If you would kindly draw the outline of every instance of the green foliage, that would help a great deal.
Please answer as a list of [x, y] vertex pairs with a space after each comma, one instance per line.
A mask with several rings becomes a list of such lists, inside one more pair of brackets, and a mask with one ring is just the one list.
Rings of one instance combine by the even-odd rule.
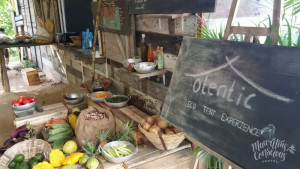
[[222, 169], [222, 161], [216, 157], [203, 150], [201, 147], [196, 147], [192, 152], [193, 154], [197, 154], [198, 156], [198, 158], [204, 158], [207, 164], [206, 168], [209, 169]]
[[223, 31], [222, 25], [221, 25], [219, 30], [215, 30], [217, 29], [213, 30], [209, 29], [210, 28], [206, 25], [208, 24], [205, 24], [204, 27], [197, 27], [197, 36], [201, 38], [214, 39], [223, 39], [224, 33], [224, 29]]
[[21, 70], [19, 69], [29, 68], [33, 68], [37, 69], [39, 67], [31, 61], [29, 60], [24, 60], [21, 64], [17, 69]]
[[300, 0], [285, 0], [284, 3], [284, 8], [285, 10], [292, 9], [292, 13], [293, 15], [297, 15], [300, 11]]
[[124, 129], [122, 130], [118, 130], [115, 135], [113, 139], [113, 140], [126, 141], [130, 142], [130, 143], [134, 144], [134, 139], [132, 135], [130, 133], [135, 127], [133, 125], [133, 119], [129, 122], [128, 120], [127, 122], [122, 124]]
[[0, 0], [0, 27], [5, 29], [5, 33], [11, 38], [15, 37], [14, 36], [14, 34], [13, 25], [11, 19], [11, 13], [13, 12], [12, 8], [12, 4], [10, 0]]

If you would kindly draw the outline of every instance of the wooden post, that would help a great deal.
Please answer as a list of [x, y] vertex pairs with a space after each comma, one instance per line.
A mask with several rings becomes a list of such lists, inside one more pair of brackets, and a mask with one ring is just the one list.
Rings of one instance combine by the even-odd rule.
[[237, 9], [239, 5], [240, 1], [241, 0], [233, 0], [232, 3], [229, 15], [227, 22], [226, 27], [224, 34], [224, 40], [229, 40], [231, 36], [231, 27], [233, 22], [236, 17], [236, 15], [238, 10]]
[[[282, 4], [282, 1], [280, 0], [275, 0], [273, 6], [273, 13], [272, 24], [278, 31], [279, 33], [280, 20]], [[276, 45], [278, 44], [278, 38], [275, 31], [273, 30], [272, 30], [270, 35], [271, 43], [271, 44]]]
[[4, 92], [10, 92], [10, 88], [9, 81], [7, 73], [7, 70], [5, 64], [4, 53], [5, 55], [4, 49], [0, 48], [0, 57], [1, 71], [1, 75], [2, 85]]

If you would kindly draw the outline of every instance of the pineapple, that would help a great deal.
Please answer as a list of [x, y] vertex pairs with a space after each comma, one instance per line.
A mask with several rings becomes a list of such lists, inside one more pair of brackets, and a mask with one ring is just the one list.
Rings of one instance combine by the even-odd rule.
[[98, 137], [100, 144], [101, 147], [105, 146], [107, 144], [108, 140], [110, 137], [110, 131], [106, 130], [100, 130]]

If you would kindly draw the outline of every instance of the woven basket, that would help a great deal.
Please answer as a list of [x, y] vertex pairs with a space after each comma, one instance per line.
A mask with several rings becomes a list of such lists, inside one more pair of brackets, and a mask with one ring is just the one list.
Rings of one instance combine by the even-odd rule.
[[[139, 129], [149, 140], [157, 149], [164, 150], [171, 150], [176, 148], [185, 138], [184, 133], [182, 132], [176, 134], [168, 135], [161, 134], [151, 133], [143, 129], [142, 126], [145, 122], [145, 119], [143, 119], [139, 125], [138, 124]], [[157, 117], [157, 115], [156, 115], [152, 117]]]
[[[90, 80], [85, 82], [81, 84], [80, 83], [80, 88], [86, 91], [86, 92], [91, 93], [93, 92], [92, 85], [92, 81]], [[97, 79], [98, 81], [102, 81], [103, 82], [103, 86], [105, 91], [109, 91], [108, 90], [112, 84], [112, 80], [108, 78], [98, 78], [94, 80], [96, 81]]]
[[81, 36], [71, 36], [69, 37], [76, 46], [81, 47], [82, 47], [82, 40]]
[[7, 166], [10, 161], [18, 154], [23, 154], [25, 157], [25, 161], [29, 160], [32, 157], [37, 153], [43, 153], [46, 158], [48, 158], [49, 154], [51, 151], [51, 145], [47, 142], [43, 140], [39, 139], [34, 139], [30, 140], [26, 140], [16, 144], [7, 150], [0, 158], [0, 167], [1, 169], [8, 168]]

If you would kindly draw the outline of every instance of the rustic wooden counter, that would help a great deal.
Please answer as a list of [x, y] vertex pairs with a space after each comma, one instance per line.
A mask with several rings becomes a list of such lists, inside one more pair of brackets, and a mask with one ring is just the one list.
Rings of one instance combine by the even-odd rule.
[[[92, 49], [81, 49], [81, 48], [74, 45], [66, 44], [68, 45], [64, 44], [60, 43], [61, 44], [55, 44], [55, 45], [59, 50], [63, 50], [63, 51], [71, 54], [75, 56], [75, 59], [79, 60], [87, 64], [91, 64], [92, 62]], [[104, 57], [100, 57], [102, 58], [95, 58], [95, 63], [99, 63], [101, 64], [106, 62], [106, 58]]]

